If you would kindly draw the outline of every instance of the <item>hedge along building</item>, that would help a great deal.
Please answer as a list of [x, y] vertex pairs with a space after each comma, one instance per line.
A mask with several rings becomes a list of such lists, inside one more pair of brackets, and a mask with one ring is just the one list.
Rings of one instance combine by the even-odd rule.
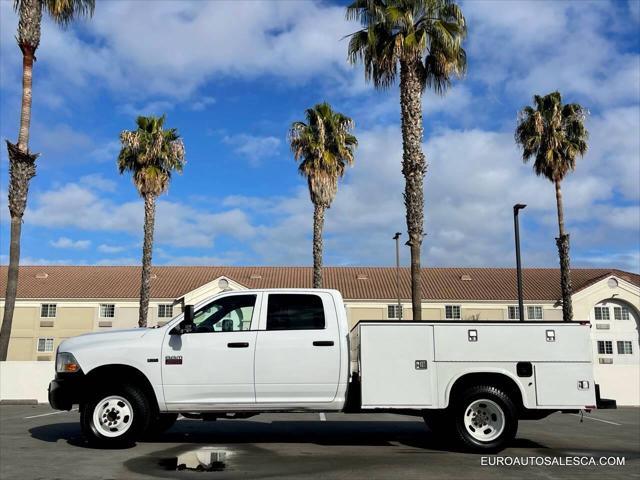
[[[140, 267], [120, 266], [21, 266], [18, 296], [11, 335], [8, 359], [51, 361], [60, 342], [66, 338], [92, 331], [107, 331], [118, 328], [133, 328], [137, 326]], [[574, 319], [592, 322], [592, 344], [596, 381], [601, 384], [603, 396], [616, 398], [620, 404], [640, 405], [640, 344], [638, 335], [640, 322], [640, 275], [611, 269], [572, 269]], [[498, 320], [519, 320], [515, 269], [497, 268], [429, 268], [422, 271], [422, 318], [427, 321]], [[196, 304], [224, 290], [241, 290], [253, 288], [311, 288], [312, 269], [304, 267], [153, 267], [149, 326], [162, 325], [180, 312], [185, 304]], [[400, 269], [401, 308], [397, 307], [396, 268], [328, 267], [323, 270], [325, 287], [338, 289], [345, 299], [348, 317], [351, 327], [361, 320], [411, 320], [410, 278], [408, 269]], [[555, 269], [524, 269], [525, 321], [558, 321], [563, 318], [560, 302], [559, 271]], [[7, 267], [0, 267], [0, 291], [4, 291]], [[0, 300], [0, 319], [4, 303]]]

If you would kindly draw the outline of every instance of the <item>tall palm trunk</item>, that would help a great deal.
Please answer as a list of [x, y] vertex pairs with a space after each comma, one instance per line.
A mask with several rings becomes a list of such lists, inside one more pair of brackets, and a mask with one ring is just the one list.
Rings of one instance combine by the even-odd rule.
[[422, 85], [420, 79], [420, 61], [418, 57], [408, 58], [400, 61], [400, 93], [402, 120], [403, 155], [402, 172], [405, 178], [404, 202], [406, 209], [406, 218], [411, 256], [411, 287], [413, 320], [421, 320], [421, 248], [423, 235], [424, 209], [423, 177], [426, 171], [426, 164], [424, 155], [422, 151], [423, 129], [422, 120]]
[[563, 317], [563, 321], [572, 321], [573, 317], [572, 304], [572, 287], [570, 275], [569, 235], [565, 233], [563, 213], [563, 201], [560, 181], [556, 179], [555, 184], [558, 217], [559, 235], [556, 242], [559, 253], [560, 263], [561, 286]]
[[313, 271], [313, 288], [322, 288], [323, 278], [322, 272], [323, 242], [322, 232], [323, 231], [325, 211], [326, 207], [324, 205], [315, 203], [314, 206], [313, 242], [313, 258], [314, 262]]
[[145, 206], [144, 237], [142, 263], [142, 267], [140, 296], [139, 327], [146, 327], [150, 293], [151, 266], [155, 217], [155, 204], [156, 196], [152, 194], [147, 194], [144, 196]]
[[28, 149], [32, 96], [32, 75], [35, 52], [39, 44], [42, 12], [42, 6], [40, 0], [23, 0], [20, 5], [18, 35], [18, 43], [23, 55], [23, 82], [20, 124], [17, 146], [7, 141], [10, 179], [8, 197], [8, 205], [11, 218], [10, 234], [9, 262], [3, 319], [0, 331], [0, 361], [5, 361], [7, 357], [18, 284], [22, 217], [26, 208], [29, 183], [35, 174], [35, 161], [38, 155], [30, 153]]

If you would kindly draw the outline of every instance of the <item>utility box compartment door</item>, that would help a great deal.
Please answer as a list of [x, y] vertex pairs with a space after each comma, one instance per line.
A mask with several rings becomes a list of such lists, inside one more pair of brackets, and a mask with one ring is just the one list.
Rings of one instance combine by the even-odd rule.
[[537, 402], [539, 406], [551, 407], [572, 406], [587, 406], [596, 404], [595, 393], [595, 385], [593, 375], [593, 365], [589, 363], [563, 363], [552, 362], [548, 363], [534, 363]]
[[555, 323], [543, 324], [519, 323], [490, 324], [470, 323], [463, 325], [435, 325], [435, 357], [439, 362], [480, 361], [497, 361], [516, 362], [520, 361], [583, 362], [591, 362], [590, 330], [588, 325], [570, 324], [564, 325]]
[[391, 324], [366, 324], [360, 326], [360, 366], [363, 408], [383, 408], [424, 407], [433, 404], [433, 388], [435, 369], [433, 363], [433, 327], [429, 325]]

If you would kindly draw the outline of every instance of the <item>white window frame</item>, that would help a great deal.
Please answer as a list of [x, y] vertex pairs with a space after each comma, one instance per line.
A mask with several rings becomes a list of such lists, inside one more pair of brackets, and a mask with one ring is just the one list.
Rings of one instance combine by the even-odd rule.
[[[40, 318], [56, 318], [57, 316], [57, 304], [53, 303], [44, 303], [40, 305]], [[43, 316], [43, 311], [45, 308], [45, 306], [47, 311], [45, 316]], [[53, 315], [51, 315], [51, 310], [53, 310]]]
[[[601, 355], [612, 355], [613, 353], [613, 341], [609, 340], [598, 340], [597, 342], [597, 346], [598, 354]], [[608, 346], [610, 351], [606, 351]], [[600, 348], [602, 344], [602, 348], [602, 352]]]
[[[608, 306], [595, 306], [594, 309], [594, 316], [595, 320], [600, 321], [607, 321], [611, 320], [611, 318]], [[601, 312], [606, 312], [606, 317], [605, 319]], [[598, 318], [598, 311], [600, 311], [601, 317], [602, 318]]]
[[[526, 305], [527, 314], [527, 318], [530, 320], [543, 320], [543, 310], [542, 306], [538, 305], [528, 305], [527, 307]], [[530, 311], [539, 312], [539, 317], [537, 317], [534, 312], [533, 318], [531, 315]]]
[[[622, 355], [633, 355], [633, 342], [628, 340], [617, 340], [616, 343], [616, 348], [617, 354]], [[621, 344], [623, 348], [621, 350]]]
[[[445, 319], [450, 320], [460, 320], [461, 318], [461, 306], [459, 305], [445, 305]], [[455, 314], [456, 310], [457, 312], [457, 317]], [[449, 310], [451, 313], [451, 315], [449, 315]]]
[[[173, 304], [158, 304], [158, 318], [167, 319], [173, 318]], [[169, 315], [167, 315], [167, 308], [169, 311]], [[160, 314], [162, 310], [163, 314]]]
[[515, 305], [511, 305], [507, 307], [507, 316], [509, 320], [520, 320], [519, 310], [519, 306]]
[[[36, 340], [36, 347], [37, 353], [53, 353], [54, 349], [54, 345], [55, 339], [52, 337], [38, 337]], [[43, 341], [43, 349], [40, 348], [40, 342]]]
[[628, 320], [630, 320], [630, 313], [628, 308], [623, 306], [614, 306], [614, 319], [617, 320], [623, 321]]
[[401, 320], [402, 318], [402, 307], [397, 304], [390, 304], [388, 305], [387, 306], [387, 318], [390, 319], [397, 320]]
[[[115, 318], [115, 304], [109, 303], [99, 304], [99, 318], [111, 319]], [[104, 315], [104, 313], [108, 313], [108, 308], [112, 309], [113, 314], [111, 315]]]

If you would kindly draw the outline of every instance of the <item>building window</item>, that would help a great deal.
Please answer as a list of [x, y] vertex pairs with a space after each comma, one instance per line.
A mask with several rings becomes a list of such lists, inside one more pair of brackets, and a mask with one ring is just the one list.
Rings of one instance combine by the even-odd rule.
[[518, 320], [520, 319], [519, 312], [519, 307], [517, 306], [509, 306], [508, 309], [508, 319], [511, 320]]
[[103, 318], [114, 318], [115, 316], [115, 305], [113, 304], [101, 304], [100, 307], [100, 317]]
[[594, 306], [595, 314], [595, 319], [598, 320], [610, 320], [609, 308], [607, 307], [602, 307], [596, 306], [595, 308]]
[[388, 319], [402, 319], [402, 309], [399, 305], [395, 304], [393, 305], [388, 305]]
[[628, 308], [624, 307], [614, 307], [614, 316], [615, 320], [628, 320], [630, 319], [629, 312]]
[[158, 318], [172, 318], [173, 316], [173, 305], [171, 304], [161, 304], [159, 305], [158, 306]]
[[598, 354], [613, 354], [613, 352], [612, 341], [598, 341]]
[[461, 314], [460, 307], [459, 305], [446, 305], [445, 308], [445, 313], [446, 319], [459, 319], [461, 318]]
[[54, 318], [56, 317], [57, 309], [57, 305], [55, 304], [42, 304], [41, 307], [41, 318]]
[[40, 353], [48, 353], [53, 352], [54, 340], [53, 338], [38, 338], [37, 348], [37, 352]]
[[617, 341], [617, 353], [623, 355], [631, 355], [633, 354], [632, 347], [632, 342], [630, 341]]
[[541, 320], [543, 319], [543, 315], [542, 308], [541, 306], [528, 306], [527, 309], [527, 316], [529, 320]]

